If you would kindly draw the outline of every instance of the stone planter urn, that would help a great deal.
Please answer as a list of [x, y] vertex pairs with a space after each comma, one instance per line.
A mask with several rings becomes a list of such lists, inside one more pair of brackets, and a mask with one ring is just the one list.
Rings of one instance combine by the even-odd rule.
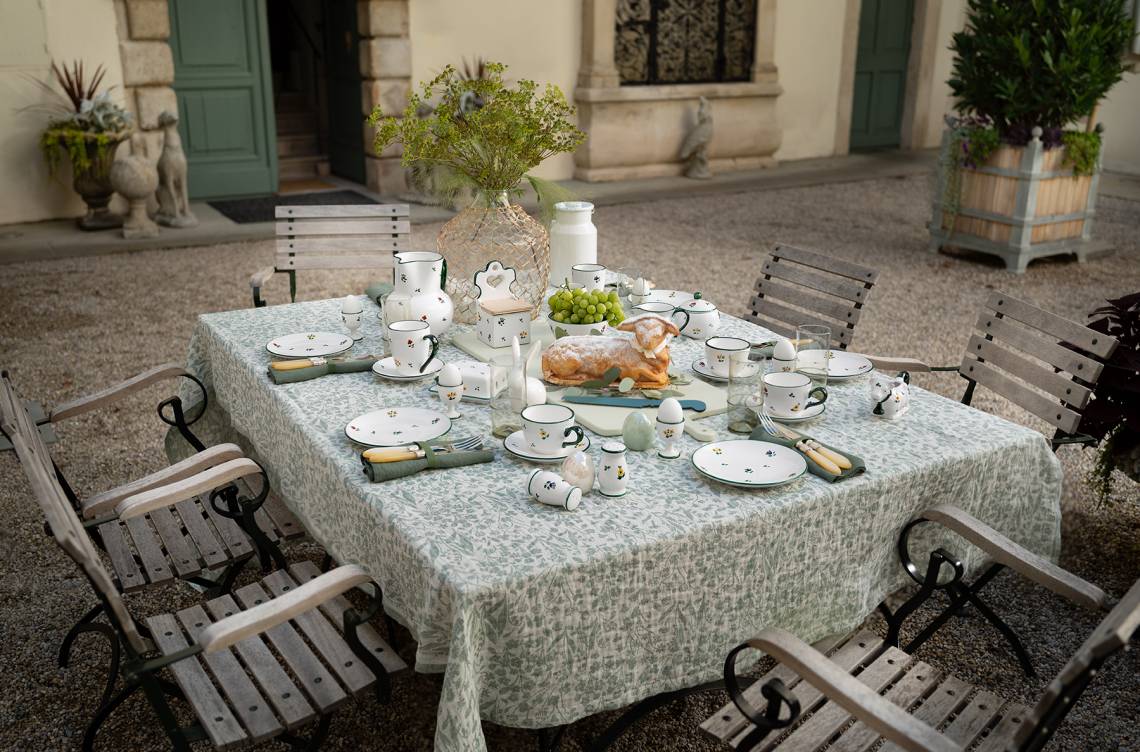
[[[73, 188], [87, 205], [87, 213], [76, 221], [81, 229], [90, 231], [117, 228], [123, 224], [123, 218], [109, 210], [108, 205], [114, 193], [110, 178], [110, 171], [118, 146], [129, 137], [127, 131], [116, 134], [88, 134], [85, 146], [89, 166], [85, 169], [78, 168], [73, 164]], [[101, 145], [96, 138], [107, 135], [108, 141]]]
[[1030, 260], [1052, 255], [1073, 254], [1083, 263], [1090, 246], [1096, 197], [1101, 165], [1099, 156], [1091, 175], [1077, 175], [1065, 162], [1065, 146], [1045, 150], [1041, 141], [1042, 129], [1034, 127], [1031, 141], [1024, 147], [1002, 146], [992, 153], [986, 163], [974, 168], [959, 166], [956, 176], [949, 175], [947, 168], [959, 155], [948, 153], [956, 146], [949, 130], [944, 133], [930, 231], [930, 249], [936, 252], [945, 245], [996, 255], [1001, 258], [1009, 271], [1022, 274]]

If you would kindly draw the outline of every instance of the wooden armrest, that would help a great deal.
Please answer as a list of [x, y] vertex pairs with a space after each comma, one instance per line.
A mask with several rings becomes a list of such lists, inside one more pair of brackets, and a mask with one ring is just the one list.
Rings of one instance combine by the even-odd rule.
[[941, 734], [935, 729], [909, 715], [905, 710], [879, 695], [821, 653], [790, 633], [780, 629], [767, 629], [747, 642], [750, 646], [765, 653], [789, 668], [831, 700], [886, 739], [911, 752], [962, 752], [962, 747]]
[[1018, 572], [1024, 576], [1077, 604], [1093, 610], [1108, 610], [1111, 605], [1108, 595], [1098, 587], [1026, 549], [956, 506], [950, 505], [941, 505], [922, 512], [918, 517], [936, 522], [953, 531], [988, 554], [996, 561]]
[[888, 371], [929, 372], [933, 369], [929, 364], [919, 360], [911, 358], [899, 357], [889, 357], [866, 355], [876, 369]]
[[150, 369], [120, 383], [83, 397], [70, 401], [58, 406], [51, 411], [49, 420], [54, 423], [105, 406], [146, 387], [155, 382], [166, 379], [193, 375], [183, 367], [174, 363], [167, 363]]
[[275, 267], [271, 266], [257, 271], [250, 276], [250, 287], [255, 290], [263, 287], [268, 280], [276, 273]]
[[210, 447], [168, 467], [126, 484], [90, 497], [83, 501], [82, 514], [85, 519], [92, 519], [106, 514], [124, 499], [148, 490], [184, 479], [222, 463], [243, 457], [243, 452], [236, 444], [228, 443]]
[[144, 515], [152, 510], [190, 499], [200, 494], [220, 487], [240, 478], [263, 473], [262, 468], [254, 461], [244, 457], [225, 462], [188, 478], [132, 495], [117, 504], [114, 509], [120, 519], [125, 520]]
[[306, 612], [318, 607], [323, 603], [355, 587], [371, 581], [369, 575], [357, 565], [342, 565], [315, 578], [279, 596], [215, 622], [201, 631], [197, 641], [205, 653], [212, 653], [226, 648], [247, 637], [261, 633]]

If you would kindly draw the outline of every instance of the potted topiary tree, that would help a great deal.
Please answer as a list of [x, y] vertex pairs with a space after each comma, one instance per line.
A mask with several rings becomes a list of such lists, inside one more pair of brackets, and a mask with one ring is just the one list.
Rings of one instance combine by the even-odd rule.
[[[1132, 21], [1125, 11], [1125, 0], [969, 0], [966, 27], [952, 37], [954, 56], [950, 85], [960, 117], [950, 118], [944, 135], [931, 231], [933, 251], [949, 244], [1000, 256], [1010, 270], [1023, 273], [1029, 260], [1047, 255], [1075, 253], [1082, 262], [1090, 240], [1101, 149], [1101, 127], [1093, 128], [1096, 105], [1124, 74], [1123, 54], [1133, 35]], [[1074, 127], [1081, 118], [1088, 118], [1084, 128]]]
[[88, 81], [82, 62], [76, 61], [62, 69], [52, 62], [52, 73], [63, 95], [47, 82], [36, 81], [57, 100], [48, 108], [51, 118], [40, 139], [40, 145], [50, 170], [54, 174], [63, 156], [68, 157], [72, 167], [74, 188], [88, 206], [87, 214], [77, 222], [84, 231], [120, 227], [124, 220], [107, 208], [113, 194], [109, 174], [117, 147], [130, 135], [130, 114], [110, 99], [109, 91], [98, 92], [105, 70], [99, 65]]
[[[443, 194], [465, 187], [474, 192], [474, 202], [443, 226], [437, 238], [437, 248], [448, 262], [447, 291], [455, 303], [454, 320], [471, 324], [477, 320], [473, 275], [495, 259], [516, 271], [515, 293], [540, 311], [549, 272], [549, 241], [546, 229], [514, 201], [521, 193], [524, 179], [535, 189], [544, 212], [559, 198], [557, 187], [527, 173], [551, 155], [573, 151], [586, 136], [567, 119], [575, 112], [558, 87], [549, 84], [540, 95], [537, 83], [523, 79], [512, 88], [503, 81], [503, 64], [487, 62], [480, 78], [459, 76], [451, 65], [411, 96], [403, 117], [385, 116], [377, 107], [368, 121], [377, 129], [374, 148], [378, 154], [392, 142], [401, 142], [403, 166], [431, 164], [443, 175], [432, 183]], [[422, 103], [439, 97], [431, 113], [420, 117]]]

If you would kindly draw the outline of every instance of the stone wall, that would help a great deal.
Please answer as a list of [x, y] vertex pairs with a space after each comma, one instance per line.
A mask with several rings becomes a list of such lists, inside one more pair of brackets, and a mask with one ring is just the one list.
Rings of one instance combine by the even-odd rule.
[[[406, 106], [411, 89], [411, 42], [409, 34], [409, 0], [359, 0], [358, 5], [358, 26], [360, 37], [360, 68], [363, 80], [362, 109], [366, 116], [378, 106], [385, 115], [400, 115]], [[374, 129], [365, 124], [365, 153], [367, 184], [370, 189], [388, 195], [396, 195], [406, 190], [405, 172], [400, 163], [400, 150], [398, 145], [390, 147], [378, 156], [373, 152]]]
[[148, 154], [152, 160], [157, 158], [162, 144], [162, 135], [158, 127], [158, 118], [161, 112], [168, 110], [177, 114], [177, 99], [172, 87], [174, 80], [174, 60], [169, 42], [170, 26], [167, 0], [114, 0], [116, 15], [126, 104], [136, 118], [136, 124], [147, 140]]

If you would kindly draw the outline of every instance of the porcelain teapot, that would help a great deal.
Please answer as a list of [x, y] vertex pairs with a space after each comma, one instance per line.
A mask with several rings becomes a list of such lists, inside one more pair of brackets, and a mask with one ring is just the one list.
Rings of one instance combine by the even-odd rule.
[[903, 370], [894, 378], [876, 373], [871, 383], [871, 394], [875, 404], [873, 410], [874, 415], [890, 420], [897, 419], [906, 413], [910, 407], [909, 373]]
[[715, 335], [721, 324], [720, 314], [716, 306], [708, 300], [702, 299], [700, 292], [694, 294], [694, 298], [679, 306], [677, 310], [687, 313], [687, 321], [680, 331], [683, 335], [690, 338], [703, 340]]
[[395, 262], [395, 290], [384, 299], [384, 316], [386, 321], [417, 320], [428, 322], [433, 335], [440, 337], [448, 330], [453, 322], [454, 306], [452, 300], [444, 290], [446, 280], [447, 266], [445, 259], [439, 253], [420, 251], [407, 251], [394, 254]]

